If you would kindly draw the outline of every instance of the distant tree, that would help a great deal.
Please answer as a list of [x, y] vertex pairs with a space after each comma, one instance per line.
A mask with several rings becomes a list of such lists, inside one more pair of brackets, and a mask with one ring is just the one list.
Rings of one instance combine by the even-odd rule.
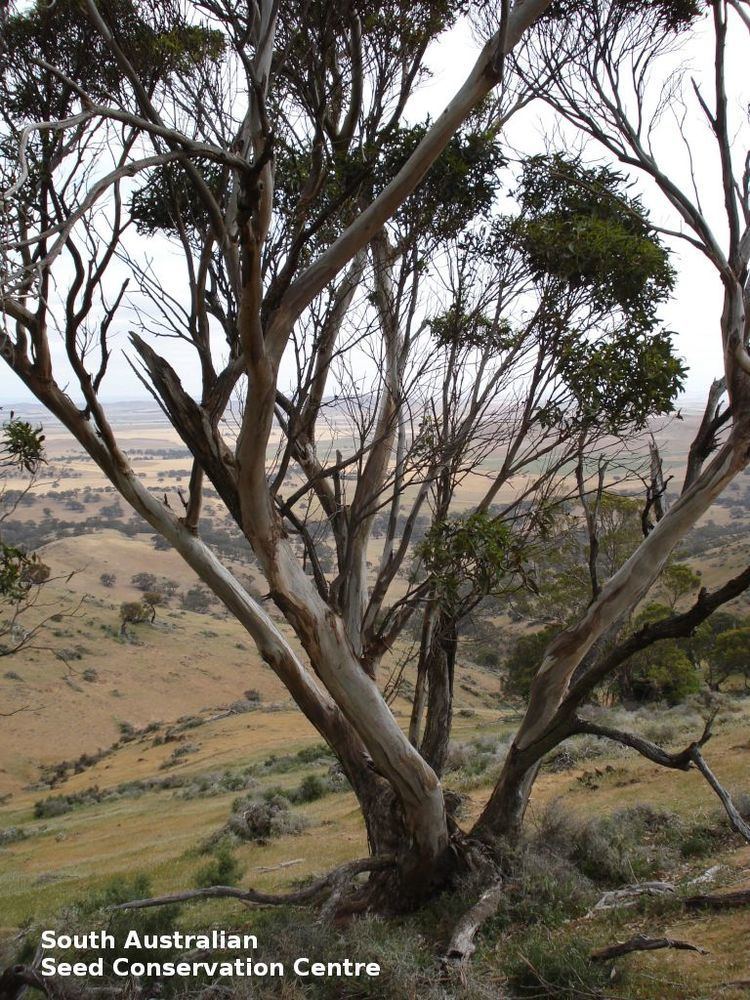
[[[665, 701], [670, 704], [677, 704], [700, 689], [702, 672], [700, 668], [689, 654], [684, 640], [667, 639], [637, 652], [623, 664], [618, 674], [615, 687], [624, 701], [651, 702]], [[668, 620], [673, 611], [671, 607], [653, 601], [640, 611], [629, 627], [630, 634], [636, 633], [643, 627]]]
[[183, 596], [181, 602], [183, 609], [199, 613], [205, 613], [209, 611], [212, 603], [211, 596], [207, 590], [199, 585], [192, 586]]
[[666, 594], [669, 606], [672, 612], [683, 598], [692, 593], [698, 588], [701, 579], [700, 574], [694, 571], [691, 567], [684, 563], [672, 562], [663, 570], [661, 578], [661, 585]]
[[143, 571], [135, 574], [131, 577], [131, 584], [138, 589], [142, 591], [151, 591], [155, 589], [157, 585], [157, 578], [154, 574]]
[[146, 591], [143, 596], [143, 603], [151, 615], [150, 619], [152, 623], [155, 621], [157, 610], [157, 608], [163, 604], [164, 600], [163, 594], [157, 591]]
[[620, 673], [621, 698], [638, 702], [652, 702], [665, 701], [671, 705], [678, 704], [699, 690], [701, 679], [699, 673], [677, 641], [666, 641], [635, 654], [628, 662], [627, 668]]
[[708, 657], [710, 665], [710, 674], [712, 685], [715, 690], [719, 690], [719, 685], [734, 675], [742, 678], [746, 691], [750, 685], [750, 625], [743, 626], [725, 631], [717, 636]]
[[738, 614], [724, 611], [717, 611], [695, 629], [692, 635], [683, 641], [684, 650], [698, 669], [705, 670], [706, 680], [710, 689], [717, 690], [722, 679], [721, 672], [717, 667], [715, 656], [716, 641], [724, 633], [744, 626], [744, 622]]
[[100, 583], [106, 588], [112, 588], [115, 584], [117, 579], [115, 574], [107, 572], [100, 574]]
[[510, 654], [505, 664], [507, 672], [506, 691], [521, 698], [527, 698], [529, 693], [532, 681], [538, 670], [543, 658], [546, 649], [552, 637], [557, 633], [559, 629], [549, 626], [535, 632], [522, 636], [515, 640]]
[[126, 601], [121, 604], [120, 609], [120, 618], [121, 622], [120, 635], [123, 636], [127, 634], [127, 626], [130, 624], [137, 624], [148, 621], [151, 611], [143, 601]]

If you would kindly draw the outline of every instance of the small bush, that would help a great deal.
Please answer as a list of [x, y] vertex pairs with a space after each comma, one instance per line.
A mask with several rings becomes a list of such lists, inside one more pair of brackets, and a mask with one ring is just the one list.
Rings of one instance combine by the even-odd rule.
[[565, 812], [558, 801], [550, 803], [540, 816], [531, 843], [537, 851], [547, 850], [571, 863], [592, 882], [612, 887], [657, 877], [675, 868], [683, 858], [701, 856], [711, 853], [726, 835], [727, 827], [718, 816], [714, 823], [699, 817], [692, 823], [667, 810], [655, 809], [646, 804], [625, 808], [610, 815], [588, 820], [580, 820]]
[[26, 839], [29, 835], [27, 831], [19, 827], [10, 827], [0, 831], [0, 848]]
[[281, 836], [299, 834], [308, 824], [304, 817], [290, 812], [290, 804], [288, 799], [277, 793], [266, 799], [253, 798], [236, 800], [233, 806], [233, 811], [227, 825], [227, 830], [241, 840], [252, 841], [262, 844]]
[[224, 840], [213, 849], [213, 856], [209, 862], [198, 870], [195, 877], [195, 885], [200, 888], [218, 885], [235, 885], [242, 876], [243, 868], [235, 857], [229, 844]]
[[73, 809], [73, 805], [68, 796], [52, 796], [46, 799], [38, 800], [34, 805], [34, 816], [38, 819], [56, 817], [68, 813]]
[[312, 774], [306, 776], [301, 782], [296, 795], [296, 801], [307, 803], [318, 800], [330, 792], [330, 788], [323, 779], [316, 775]]
[[557, 1000], [580, 1000], [584, 997], [596, 997], [609, 983], [609, 970], [605, 964], [590, 963], [588, 956], [591, 948], [584, 940], [567, 938], [564, 942], [557, 940], [545, 930], [536, 930], [512, 948], [507, 975], [514, 996], [521, 998], [553, 998]]

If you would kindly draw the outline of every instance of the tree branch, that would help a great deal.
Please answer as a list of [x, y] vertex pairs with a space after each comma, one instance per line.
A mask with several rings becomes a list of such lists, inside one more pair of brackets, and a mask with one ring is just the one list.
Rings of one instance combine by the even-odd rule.
[[230, 886], [214, 886], [186, 891], [152, 898], [133, 900], [114, 906], [114, 910], [141, 909], [211, 898], [232, 898], [244, 903], [264, 905], [293, 905], [311, 902], [328, 889], [332, 888], [343, 880], [364, 872], [383, 870], [395, 866], [395, 859], [388, 857], [370, 857], [345, 863], [301, 889], [285, 894], [272, 894], [252, 889], [245, 890]]

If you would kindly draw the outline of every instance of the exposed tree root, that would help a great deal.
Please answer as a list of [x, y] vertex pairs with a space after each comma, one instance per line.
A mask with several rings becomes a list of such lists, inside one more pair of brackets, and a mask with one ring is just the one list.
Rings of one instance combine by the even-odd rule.
[[637, 935], [624, 942], [620, 942], [591, 953], [589, 957], [592, 962], [605, 962], [638, 951], [647, 951], [663, 949], [673, 949], [690, 951], [705, 955], [709, 953], [704, 949], [681, 940], [668, 938], [653, 938], [643, 935]]
[[360, 859], [346, 863], [299, 890], [283, 894], [273, 894], [251, 889], [244, 890], [234, 886], [214, 886], [149, 898], [130, 901], [114, 906], [114, 910], [125, 910], [146, 908], [210, 898], [233, 898], [245, 904], [272, 905], [290, 905], [311, 903], [315, 901], [328, 890], [335, 893], [343, 883], [360, 873], [378, 871], [394, 867], [396, 861], [387, 857]]

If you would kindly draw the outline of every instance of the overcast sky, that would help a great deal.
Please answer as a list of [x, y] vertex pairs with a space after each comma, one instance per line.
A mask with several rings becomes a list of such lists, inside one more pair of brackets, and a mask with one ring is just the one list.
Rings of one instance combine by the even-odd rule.
[[[696, 403], [721, 370], [719, 320], [721, 309], [721, 290], [718, 276], [697, 251], [676, 239], [670, 242], [679, 279], [672, 301], [663, 309], [663, 320], [676, 334], [677, 349], [690, 368], [685, 402]], [[465, 26], [459, 26], [433, 51], [430, 63], [433, 75], [413, 97], [408, 114], [414, 120], [436, 116], [462, 83], [478, 53], [478, 45]], [[689, 107], [694, 120], [691, 145], [701, 194], [708, 214], [715, 221], [717, 232], [723, 235], [721, 194], [714, 148], [705, 124], [697, 120], [694, 101]], [[102, 394], [104, 399], [119, 400], [146, 398], [146, 394], [121, 355], [128, 329], [134, 327], [133, 318], [123, 312], [115, 325], [114, 354]], [[543, 150], [551, 121], [550, 112], [535, 104], [513, 119], [506, 133], [511, 146], [528, 154]], [[675, 126], [666, 120], [660, 128], [660, 151], [663, 165], [684, 179], [687, 160]], [[710, 94], [712, 54], [710, 40], [706, 31], [692, 43], [686, 55], [696, 79], [706, 81], [706, 92]], [[747, 74], [738, 53], [730, 53], [728, 85], [738, 126], [743, 123]], [[679, 225], [660, 194], [639, 176], [639, 187], [655, 221], [679, 229]], [[13, 374], [3, 365], [0, 369], [0, 401], [7, 406], [30, 398]], [[195, 391], [198, 385], [197, 374], [187, 351], [172, 349], [168, 356], [177, 363], [185, 385]], [[161, 270], [170, 251], [162, 241], [140, 241], [140, 252], [154, 256]], [[166, 268], [163, 273], [174, 281], [172, 291], [179, 295], [179, 268]], [[586, 158], [602, 160], [604, 153], [591, 143], [585, 149]], [[744, 31], [734, 23], [733, 31]], [[748, 148], [745, 141], [738, 149]]]

